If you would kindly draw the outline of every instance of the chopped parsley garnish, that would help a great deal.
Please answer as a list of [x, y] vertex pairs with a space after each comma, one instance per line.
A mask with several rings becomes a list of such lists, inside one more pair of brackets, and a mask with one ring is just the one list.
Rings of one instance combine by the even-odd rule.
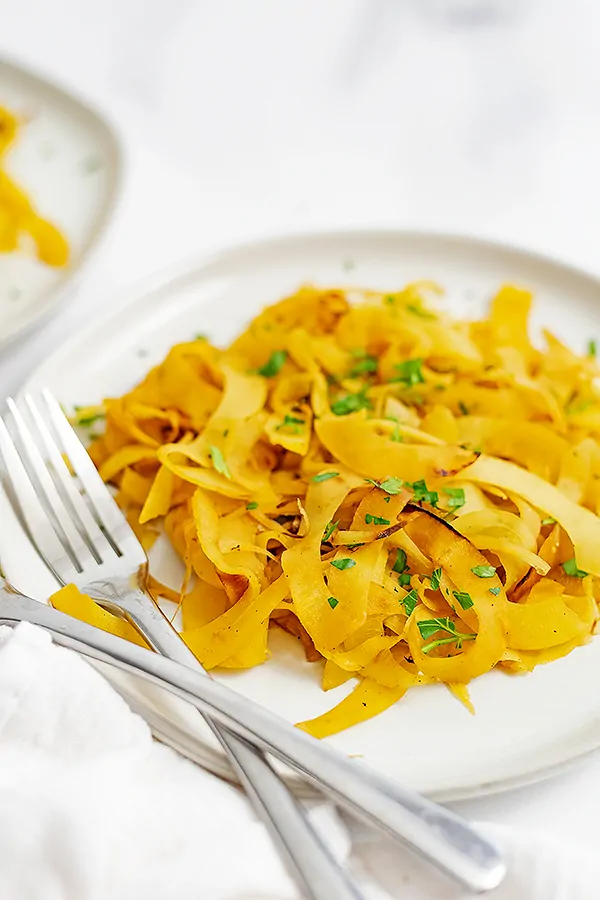
[[467, 406], [461, 401], [459, 401], [458, 406], [461, 413], [461, 414], [465, 416], [469, 414], [469, 410]]
[[[105, 418], [105, 410], [93, 411], [93, 408], [88, 407], [74, 406], [75, 414], [75, 423], [81, 427], [89, 427], [98, 421]], [[88, 414], [86, 416], [86, 410], [89, 410]]]
[[335, 597], [331, 596], [327, 598], [327, 601], [331, 609], [335, 609], [339, 602]]
[[388, 420], [394, 422], [395, 426], [391, 436], [391, 440], [395, 442], [403, 442], [403, 438], [400, 432], [399, 420], [395, 417], [387, 417]]
[[495, 566], [487, 565], [479, 565], [470, 569], [477, 577], [482, 578], [490, 578], [495, 576], [496, 572]]
[[442, 573], [442, 567], [435, 569], [429, 577], [430, 582], [430, 586], [432, 590], [439, 590]]
[[332, 535], [339, 525], [339, 520], [335, 522], [329, 522], [325, 529], [323, 537], [322, 542], [328, 541]]
[[210, 454], [213, 464], [214, 469], [219, 473], [231, 480], [232, 476], [227, 464], [225, 461], [221, 450], [215, 446], [210, 445]]
[[364, 389], [354, 394], [347, 394], [331, 404], [331, 410], [336, 415], [346, 415], [364, 409], [371, 409], [372, 405], [371, 401], [366, 395], [366, 389]]
[[365, 516], [365, 520], [366, 524], [385, 525], [389, 525], [391, 524], [390, 520], [367, 513]]
[[411, 576], [409, 572], [405, 571], [405, 572], [401, 573], [398, 578], [398, 582], [401, 587], [406, 587], [410, 585]]
[[412, 313], [420, 317], [428, 319], [433, 319], [436, 317], [434, 315], [423, 307], [416, 304], [408, 304], [406, 308]]
[[461, 606], [463, 610], [467, 610], [473, 606], [473, 600], [468, 592], [453, 591], [453, 595]]
[[407, 559], [406, 554], [404, 550], [398, 547], [397, 551], [396, 560], [391, 570], [400, 573], [404, 573], [407, 569]]
[[498, 587], [493, 587], [489, 589], [489, 592], [493, 594], [494, 596], [498, 596], [500, 592], [500, 588]]
[[258, 369], [258, 374], [262, 375], [265, 377], [274, 377], [279, 373], [287, 358], [287, 352], [282, 349], [274, 351], [268, 361], [263, 366]]
[[389, 294], [385, 296], [384, 297], [384, 302], [387, 304], [394, 304], [396, 299], [395, 295]]
[[553, 525], [557, 522], [556, 521], [553, 517], [547, 517], [543, 519], [542, 518], [541, 523], [543, 525]]
[[201, 333], [199, 333], [194, 336], [194, 340], [199, 341], [207, 341], [208, 339], [206, 335]]
[[249, 510], [254, 510], [258, 508], [258, 503], [255, 501], [251, 501], [246, 505], [246, 509]]
[[407, 616], [410, 616], [413, 612], [418, 603], [418, 595], [416, 589], [412, 589], [402, 598], [398, 601], [404, 606], [405, 610]]
[[464, 489], [460, 488], [443, 488], [444, 492], [449, 496], [448, 506], [452, 511], [460, 508], [465, 505], [466, 501], [465, 496]]
[[332, 560], [330, 564], [337, 569], [343, 571], [351, 568], [356, 565], [356, 561], [350, 558], [340, 558], [342, 559]]
[[328, 480], [335, 477], [338, 477], [339, 473], [335, 472], [327, 471], [329, 472], [323, 472], [316, 475], [311, 480], [316, 483], [320, 483]]
[[276, 426], [276, 430], [281, 430], [285, 428], [289, 429], [292, 433], [297, 434], [301, 432], [301, 426], [306, 424], [304, 419], [299, 418], [292, 416], [286, 414], [283, 422]]
[[439, 494], [435, 491], [429, 491], [424, 480], [421, 480], [414, 482], [410, 485], [413, 489], [414, 493], [413, 499], [415, 502], [419, 502], [423, 501], [428, 503], [432, 506], [436, 507], [439, 499]]
[[570, 403], [565, 407], [565, 411], [567, 415], [576, 415], [582, 413], [586, 410], [593, 405], [593, 401], [589, 399], [582, 399], [578, 401], [574, 401]]
[[588, 340], [587, 351], [588, 356], [595, 358], [597, 355], [597, 343], [595, 339]]
[[394, 368], [396, 369], [398, 374], [390, 381], [394, 383], [400, 383], [407, 387], [411, 387], [421, 383], [425, 383], [425, 379], [422, 372], [423, 359], [412, 359], [396, 364]]
[[378, 366], [377, 358], [367, 355], [357, 361], [349, 372], [349, 377], [355, 377], [364, 374], [369, 374], [377, 372]]
[[418, 622], [418, 626], [422, 639], [426, 641], [440, 631], [446, 633], [451, 636], [430, 641], [421, 647], [422, 653], [427, 653], [436, 647], [453, 643], [456, 644], [457, 649], [461, 650], [463, 641], [468, 640], [474, 640], [477, 635], [458, 632], [455, 623], [448, 617], [443, 617], [427, 620], [422, 620]]
[[388, 477], [383, 480], [384, 481], [378, 482], [372, 479], [366, 479], [367, 482], [391, 495], [399, 494], [401, 492], [403, 484], [403, 480], [396, 477]]
[[565, 574], [566, 574], [572, 577], [581, 578], [587, 577], [588, 573], [578, 568], [576, 562], [575, 557], [561, 564]]

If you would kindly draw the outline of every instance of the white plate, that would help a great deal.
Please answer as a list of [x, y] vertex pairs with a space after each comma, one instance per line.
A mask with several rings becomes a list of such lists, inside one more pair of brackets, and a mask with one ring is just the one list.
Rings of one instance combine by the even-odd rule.
[[[92, 402], [127, 390], [175, 342], [202, 331], [220, 344], [232, 338], [258, 310], [310, 280], [323, 285], [353, 284], [392, 290], [414, 279], [435, 279], [447, 287], [449, 308], [469, 316], [483, 312], [492, 293], [502, 282], [511, 281], [533, 288], [536, 294], [535, 323], [543, 322], [580, 350], [586, 340], [600, 334], [600, 284], [592, 277], [551, 260], [519, 250], [466, 238], [425, 234], [367, 231], [282, 237], [222, 252], [207, 260], [189, 262], [173, 276], [138, 291], [112, 317], [91, 325], [61, 348], [34, 373], [27, 387], [34, 390], [45, 384], [66, 404]], [[417, 688], [388, 712], [330, 739], [332, 744], [347, 753], [359, 756], [372, 766], [431, 795], [449, 800], [535, 780], [600, 745], [600, 640], [522, 678], [493, 671], [471, 685], [477, 716], [471, 716], [442, 685]], [[275, 630], [272, 636], [273, 660], [249, 672], [219, 675], [223, 681], [294, 722], [319, 714], [350, 690], [348, 684], [325, 695], [319, 687], [320, 666], [305, 663], [295, 641]], [[223, 773], [223, 762], [207, 744], [206, 765]], [[158, 578], [169, 573], [165, 555], [159, 566]]]
[[71, 261], [69, 267], [58, 269], [44, 265], [30, 253], [0, 253], [0, 345], [10, 341], [50, 311], [65, 295], [87, 261], [113, 210], [121, 178], [122, 161], [116, 135], [106, 122], [84, 103], [42, 79], [6, 61], [0, 60], [0, 106], [5, 106], [25, 119], [16, 142], [6, 157], [6, 169], [27, 192], [39, 213], [57, 225], [68, 238], [71, 249]]

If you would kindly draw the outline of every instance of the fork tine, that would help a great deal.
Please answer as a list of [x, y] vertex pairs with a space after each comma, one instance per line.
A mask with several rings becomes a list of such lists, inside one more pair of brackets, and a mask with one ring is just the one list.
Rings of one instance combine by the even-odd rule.
[[65, 451], [73, 470], [79, 478], [91, 503], [99, 523], [106, 531], [111, 541], [115, 543], [121, 552], [136, 553], [145, 558], [145, 555], [137, 538], [123, 514], [112, 497], [89, 456], [55, 398], [48, 389], [44, 387], [42, 394], [52, 423]]
[[42, 494], [57, 520], [68, 543], [66, 547], [81, 569], [97, 561], [74, 524], [71, 515], [67, 510], [30, 431], [13, 399], [8, 397], [7, 404], [13, 418], [24, 451]]
[[77, 487], [74, 479], [58, 447], [31, 395], [25, 395], [25, 401], [29, 414], [39, 433], [55, 475], [82, 527], [82, 536], [99, 562], [113, 556], [115, 550], [99, 527]]
[[16, 449], [11, 436], [2, 418], [0, 416], [0, 451], [12, 486], [31, 539], [37, 550], [53, 573], [62, 582], [62, 578], [56, 570], [68, 565], [73, 570], [74, 564], [39, 499]]

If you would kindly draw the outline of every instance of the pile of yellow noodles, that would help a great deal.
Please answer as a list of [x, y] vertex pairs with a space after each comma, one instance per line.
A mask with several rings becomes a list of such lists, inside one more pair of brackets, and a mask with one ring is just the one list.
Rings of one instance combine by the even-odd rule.
[[[589, 639], [596, 621], [600, 566], [600, 406], [594, 343], [587, 356], [578, 356], [548, 333], [542, 351], [531, 345], [527, 330], [531, 294], [509, 285], [500, 290], [485, 321], [456, 321], [425, 303], [435, 286], [415, 283], [394, 294], [307, 287], [262, 312], [229, 348], [220, 351], [202, 337], [177, 346], [129, 394], [105, 401], [106, 429], [90, 449], [104, 480], [119, 486], [118, 500], [148, 547], [162, 526], [188, 568], [181, 594], [166, 592], [182, 606], [184, 639], [205, 667], [249, 668], [267, 660], [269, 626], [280, 626], [301, 639], [309, 659], [321, 661], [325, 691], [358, 675], [358, 687], [330, 712], [301, 726], [315, 735], [326, 736], [383, 711], [416, 684], [441, 681], [469, 706], [466, 683], [496, 666], [517, 673], [562, 656]], [[54, 596], [54, 605], [109, 629], [117, 623], [71, 587]], [[89, 423], [101, 410], [80, 411], [80, 421]]]
[[67, 241], [54, 225], [39, 216], [36, 212], [27, 196], [2, 167], [3, 161], [18, 134], [18, 121], [15, 115], [0, 106], [0, 252], [12, 252], [20, 248], [22, 236], [27, 236], [33, 241], [38, 258], [46, 264], [59, 267], [67, 264], [69, 257], [69, 247]]

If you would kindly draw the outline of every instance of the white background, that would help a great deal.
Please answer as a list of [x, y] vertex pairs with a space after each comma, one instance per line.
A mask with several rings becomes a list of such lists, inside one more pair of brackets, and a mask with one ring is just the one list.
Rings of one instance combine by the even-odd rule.
[[[36, 68], [93, 100], [119, 127], [128, 156], [127, 181], [117, 216], [102, 253], [74, 301], [43, 328], [0, 357], [0, 395], [14, 390], [36, 363], [78, 325], [113, 303], [118, 288], [188, 253], [260, 232], [328, 224], [389, 224], [455, 230], [496, 237], [548, 251], [599, 272], [600, 148], [600, 4], [592, 0], [41, 0], [0, 0], [0, 53]], [[594, 759], [547, 783], [460, 806], [468, 815], [538, 828], [597, 850], [600, 759]], [[440, 734], [440, 766], [444, 766], [443, 738]]]

